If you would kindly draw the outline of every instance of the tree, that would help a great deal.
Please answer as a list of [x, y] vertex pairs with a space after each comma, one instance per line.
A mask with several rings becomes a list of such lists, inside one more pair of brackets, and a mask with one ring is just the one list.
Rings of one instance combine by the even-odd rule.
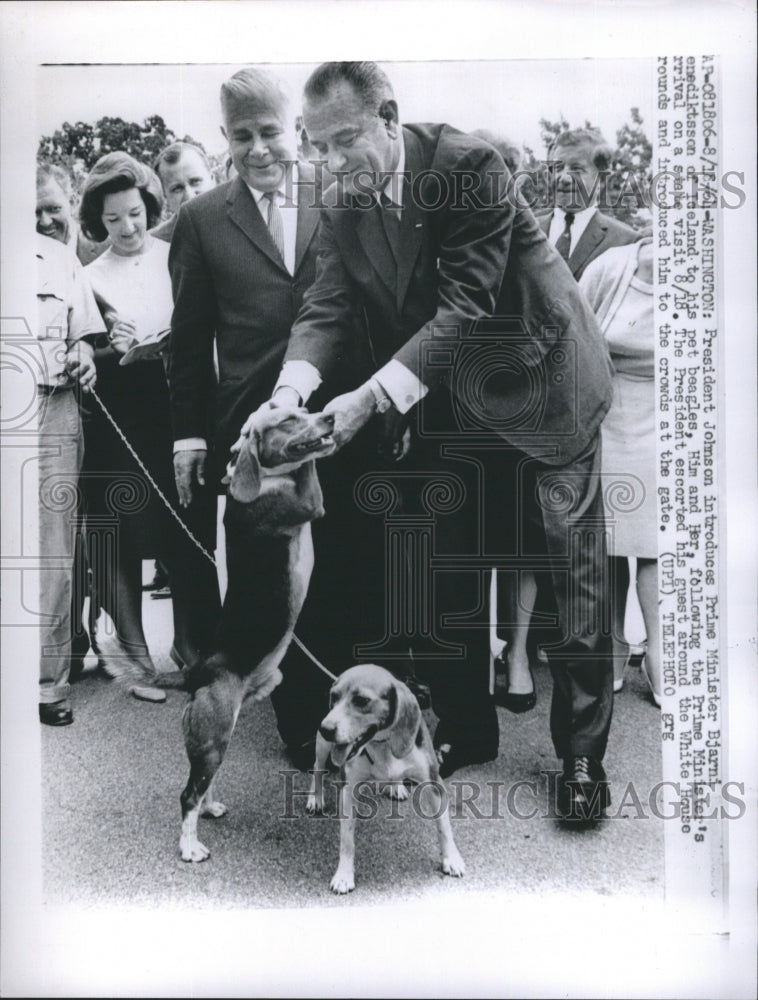
[[[141, 124], [107, 116], [101, 118], [94, 124], [79, 122], [72, 124], [66, 122], [50, 136], [43, 136], [39, 143], [37, 156], [38, 162], [52, 162], [63, 166], [72, 174], [75, 190], [79, 190], [87, 174], [98, 159], [109, 152], [123, 150], [141, 162], [151, 165], [160, 150], [178, 139], [176, 133], [167, 126], [160, 115], [148, 116]], [[197, 141], [186, 135], [182, 139], [202, 147]]]

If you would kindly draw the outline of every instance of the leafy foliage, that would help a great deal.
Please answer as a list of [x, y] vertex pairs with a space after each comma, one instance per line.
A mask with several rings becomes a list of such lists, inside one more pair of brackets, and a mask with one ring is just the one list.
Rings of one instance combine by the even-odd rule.
[[[72, 177], [75, 190], [79, 191], [89, 171], [100, 157], [110, 152], [123, 150], [141, 162], [151, 166], [159, 151], [179, 138], [174, 131], [167, 127], [161, 116], [153, 115], [146, 118], [142, 124], [108, 116], [99, 119], [95, 124], [79, 122], [73, 124], [66, 122], [50, 136], [43, 136], [39, 143], [37, 157], [38, 161], [59, 164], [68, 170]], [[182, 140], [202, 146], [188, 134]]]

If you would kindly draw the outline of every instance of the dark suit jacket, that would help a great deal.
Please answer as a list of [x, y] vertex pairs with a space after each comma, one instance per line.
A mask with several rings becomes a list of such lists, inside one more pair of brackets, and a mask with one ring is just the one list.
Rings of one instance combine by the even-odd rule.
[[[403, 128], [406, 154], [406, 177], [396, 263], [382, 232], [379, 209], [362, 210], [349, 198], [350, 207], [330, 206], [323, 211], [318, 274], [293, 328], [286, 359], [307, 359], [324, 374], [345, 349], [351, 333], [347, 317], [352, 303], [359, 302], [365, 309], [377, 366], [396, 357], [432, 390], [446, 386], [452, 393], [461, 427], [472, 425], [495, 431], [512, 444], [553, 464], [567, 463], [590, 443], [611, 401], [611, 381], [607, 351], [593, 315], [560, 255], [550, 246], [529, 208], [512, 206], [492, 177], [507, 175], [501, 156], [487, 143], [444, 125], [411, 125]], [[460, 186], [476, 189], [468, 206]], [[338, 193], [332, 187], [324, 198], [335, 202]]]
[[[632, 228], [612, 217], [606, 215], [597, 210], [590, 220], [578, 242], [570, 254], [568, 262], [569, 267], [576, 280], [580, 279], [588, 264], [610, 248], [629, 244], [635, 242], [640, 238], [640, 234]], [[553, 213], [551, 212], [546, 215], [539, 215], [538, 220], [543, 231], [547, 236], [552, 221]]]
[[[215, 471], [220, 479], [242, 424], [250, 413], [270, 396], [279, 373], [291, 327], [306, 291], [315, 276], [318, 213], [304, 187], [299, 189], [295, 274], [290, 276], [246, 184], [237, 178], [182, 205], [172, 239], [169, 260], [174, 299], [169, 355], [169, 380], [174, 438], [203, 437], [213, 443]], [[218, 386], [213, 386], [213, 347], [215, 334], [218, 358]], [[300, 183], [314, 182], [309, 166], [300, 164]]]

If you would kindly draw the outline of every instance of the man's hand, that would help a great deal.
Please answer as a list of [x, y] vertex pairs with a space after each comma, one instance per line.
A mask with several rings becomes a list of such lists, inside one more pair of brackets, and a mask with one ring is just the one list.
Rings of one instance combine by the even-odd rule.
[[193, 497], [193, 486], [196, 481], [201, 486], [205, 485], [205, 465], [207, 450], [181, 450], [174, 453], [174, 464], [175, 480], [180, 502], [183, 507], [187, 507], [191, 504]]
[[67, 352], [65, 365], [68, 375], [79, 383], [84, 392], [89, 392], [95, 385], [97, 376], [92, 347], [84, 342], [77, 342]]
[[113, 350], [120, 354], [124, 354], [133, 346], [137, 343], [136, 330], [136, 326], [132, 321], [124, 319], [119, 319], [115, 321], [109, 335], [109, 340]]
[[364, 384], [355, 390], [336, 397], [326, 404], [323, 410], [323, 414], [334, 414], [335, 418], [333, 436], [338, 450], [352, 439], [355, 435], [368, 421], [376, 411], [376, 402], [374, 394], [368, 385]]

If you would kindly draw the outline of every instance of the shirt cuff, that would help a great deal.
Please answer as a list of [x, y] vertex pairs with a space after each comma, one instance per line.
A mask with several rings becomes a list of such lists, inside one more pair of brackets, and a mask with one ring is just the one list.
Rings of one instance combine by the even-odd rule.
[[429, 390], [413, 372], [396, 359], [392, 359], [375, 373], [374, 377], [380, 384], [391, 400], [396, 409], [402, 414], [406, 413], [422, 399], [426, 396]]
[[181, 451], [196, 450], [202, 450], [207, 451], [207, 444], [205, 439], [197, 437], [199, 438], [193, 438], [181, 439], [174, 442], [173, 449], [174, 454]]
[[284, 363], [273, 393], [282, 387], [288, 387], [294, 389], [300, 397], [303, 405], [321, 384], [322, 378], [317, 368], [309, 362], [304, 360], [291, 360]]

